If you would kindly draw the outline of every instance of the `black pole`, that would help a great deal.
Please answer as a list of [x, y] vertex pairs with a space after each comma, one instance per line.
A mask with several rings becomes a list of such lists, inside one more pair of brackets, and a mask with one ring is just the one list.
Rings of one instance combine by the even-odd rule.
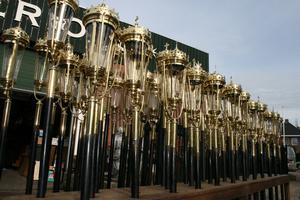
[[91, 96], [88, 103], [88, 108], [86, 122], [86, 132], [84, 136], [84, 140], [86, 140], [84, 148], [84, 164], [82, 172], [83, 172], [81, 178], [81, 191], [80, 196], [81, 200], [87, 200], [93, 195], [92, 191], [93, 191], [92, 183], [93, 179], [91, 178], [93, 174], [93, 166], [92, 166], [94, 158], [93, 145], [94, 141], [95, 127], [95, 121], [96, 117], [95, 115], [96, 105], [96, 101], [95, 96]]
[[26, 189], [25, 194], [32, 194], [33, 182], [34, 171], [36, 162], [36, 151], [38, 139], [39, 134], [39, 130], [38, 128], [33, 130], [33, 137], [31, 145], [30, 161], [28, 169], [28, 174], [26, 180]]
[[229, 163], [230, 173], [231, 183], [235, 183], [236, 179], [235, 171], [236, 169], [235, 170], [236, 164], [235, 166], [235, 161], [236, 155], [235, 157], [236, 151], [235, 153], [234, 139], [234, 135], [232, 131], [231, 131], [230, 135], [229, 148]]
[[194, 135], [194, 129], [191, 125], [188, 130], [189, 130], [188, 133], [189, 140], [188, 147], [188, 169], [189, 173], [188, 174], [188, 178], [189, 186], [194, 186], [194, 170], [195, 172], [194, 165], [194, 159], [195, 155], [194, 150], [194, 143], [193, 139]]
[[164, 168], [165, 174], [165, 189], [169, 189], [170, 187], [170, 151], [171, 129], [171, 125], [169, 120], [167, 120], [167, 124], [165, 138], [165, 164]]
[[214, 145], [212, 151], [213, 149], [212, 153], [213, 161], [214, 175], [215, 185], [218, 186], [220, 185], [220, 181], [219, 168], [219, 158], [218, 141], [217, 143], [218, 139], [218, 130], [216, 126], [214, 129], [214, 137], [213, 135], [214, 141]]
[[139, 107], [135, 105], [134, 109], [132, 121], [134, 123], [132, 123], [131, 146], [130, 152], [131, 156], [131, 197], [134, 198], [139, 198], [139, 191], [140, 165], [140, 154], [139, 156], [140, 150], [140, 140], [139, 136], [140, 126], [140, 118]]
[[247, 181], [247, 163], [248, 155], [247, 140], [246, 136], [247, 137], [245, 133], [243, 133], [242, 136], [242, 174], [243, 178], [242, 176], [243, 181]]
[[119, 172], [118, 179], [118, 188], [126, 187], [125, 186], [126, 168], [127, 159], [128, 155], [128, 134], [127, 136], [129, 130], [127, 129], [130, 127], [127, 123], [126, 125], [126, 129], [122, 134], [122, 141], [121, 145], [120, 160]]
[[7, 93], [7, 95], [4, 104], [2, 119], [1, 125], [0, 136], [0, 179], [1, 181], [3, 166], [4, 168], [4, 155], [6, 143], [6, 139], [9, 122], [11, 105], [12, 101], [11, 103], [10, 91], [6, 91]]
[[80, 128], [79, 134], [77, 151], [75, 168], [74, 173], [73, 191], [79, 191], [80, 189], [80, 180], [83, 168], [84, 159], [84, 151], [85, 139], [83, 135], [84, 133], [85, 124], [86, 120], [84, 119], [85, 120], [81, 123]]
[[160, 119], [156, 128], [156, 135], [157, 133], [156, 139], [157, 137], [156, 142], [155, 159], [156, 171], [155, 175], [155, 179], [154, 184], [157, 185], [162, 185], [162, 176], [163, 172], [162, 168], [163, 160], [163, 148], [164, 144], [163, 137], [163, 133], [162, 120]]
[[51, 148], [52, 140], [52, 135], [54, 123], [55, 115], [55, 108], [56, 106], [54, 102], [54, 97], [47, 97], [45, 103], [46, 109], [44, 121], [43, 137], [42, 148], [40, 159], [40, 166], [39, 177], [37, 195], [38, 198], [44, 198], [46, 194], [47, 188], [48, 177], [49, 165], [49, 161]]
[[129, 141], [128, 149], [128, 153], [126, 173], [126, 187], [130, 187], [131, 181], [131, 170], [132, 166], [131, 168], [132, 162], [132, 156], [131, 152], [133, 147], [132, 146], [132, 130], [133, 132], [132, 128], [133, 128], [132, 124], [128, 125], [130, 126], [129, 131], [130, 129], [130, 133], [128, 137]]
[[99, 106], [99, 118], [97, 130], [96, 139], [96, 156], [95, 161], [96, 159], [95, 173], [94, 182], [95, 180], [94, 188], [94, 192], [97, 193], [100, 187], [101, 173], [101, 162], [102, 156], [101, 158], [102, 152], [102, 151], [103, 131], [103, 122], [104, 104], [104, 98], [102, 98], [99, 103], [101, 105], [97, 105]]
[[113, 165], [114, 159], [113, 161], [114, 149], [115, 133], [115, 128], [116, 124], [115, 123], [117, 122], [113, 122], [112, 124], [111, 135], [111, 141], [109, 155], [108, 173], [107, 182], [107, 188], [110, 189], [111, 187], [112, 175]]
[[163, 126], [161, 130], [162, 138], [161, 145], [162, 149], [161, 170], [161, 186], [166, 186], [166, 172], [165, 168], [166, 170], [167, 156], [166, 158], [167, 147], [166, 143], [167, 137], [167, 129], [165, 125], [165, 127]]
[[223, 182], [226, 182], [227, 180], [227, 174], [226, 157], [226, 148], [225, 133], [223, 132], [221, 136], [221, 147], [220, 164], [221, 176], [223, 180]]
[[67, 157], [66, 161], [65, 170], [66, 176], [65, 174], [66, 179], [65, 184], [65, 191], [70, 191], [71, 189], [71, 181], [73, 172], [73, 168], [74, 152], [75, 138], [77, 122], [78, 119], [76, 115], [74, 114], [72, 114], [71, 123], [70, 121], [69, 137], [68, 144], [69, 142], [67, 153]]
[[208, 179], [208, 183], [211, 184], [212, 184], [213, 180], [213, 162], [212, 155], [213, 157], [212, 153], [213, 149], [212, 151], [213, 145], [213, 137], [212, 133], [213, 134], [211, 129], [209, 129], [209, 143], [207, 153], [207, 165]]
[[56, 157], [56, 161], [54, 177], [53, 192], [59, 192], [60, 188], [61, 179], [62, 171], [62, 160], [64, 144], [65, 134], [67, 122], [67, 112], [66, 108], [62, 108], [61, 113], [60, 132], [58, 138], [57, 153]]
[[212, 149], [208, 148], [207, 153], [207, 173], [208, 171], [207, 175], [208, 183], [211, 184], [213, 183], [213, 170], [212, 166], [213, 168], [212, 157]]
[[265, 153], [264, 148], [264, 143], [260, 137], [259, 141], [260, 139], [259, 144], [259, 152], [258, 157], [260, 161], [259, 162], [260, 174], [261, 178], [264, 178], [264, 161], [265, 163], [264, 156], [264, 151]]
[[235, 172], [236, 180], [238, 181], [240, 177], [240, 153], [239, 155], [240, 151], [239, 146], [238, 135], [234, 136], [236, 137], [235, 146]]
[[195, 163], [194, 165], [195, 183], [195, 189], [200, 189], [201, 187], [201, 174], [200, 170], [201, 166], [200, 153], [200, 129], [201, 128], [197, 127], [195, 129], [195, 141], [194, 159]]
[[32, 194], [33, 180], [34, 172], [36, 161], [36, 156], [37, 144], [39, 133], [40, 120], [42, 109], [42, 101], [38, 100], [36, 104], [35, 115], [35, 119], [33, 129], [33, 133], [31, 143], [32, 141], [31, 146], [30, 161], [28, 169], [28, 173], [26, 181], [26, 189], [25, 194]]
[[[147, 184], [147, 185], [151, 185], [153, 181], [154, 183], [153, 177], [155, 177], [155, 174], [153, 174], [153, 168], [154, 164], [157, 164], [156, 152], [156, 148], [157, 144], [156, 139], [156, 128], [155, 124], [152, 124], [151, 126], [151, 130], [150, 139], [151, 137], [150, 148], [149, 165], [148, 177], [149, 177]], [[157, 165], [156, 165], [155, 169], [157, 169]]]
[[187, 130], [188, 124], [187, 126], [188, 122], [187, 112], [184, 111], [183, 116], [183, 126], [182, 130], [183, 140], [183, 161], [184, 159], [183, 170], [184, 174], [183, 175], [183, 180], [186, 185], [189, 181], [188, 179], [189, 175], [189, 171], [188, 152], [188, 128]]
[[177, 126], [176, 119], [172, 119], [171, 122], [171, 130], [170, 153], [170, 192], [172, 193], [176, 193], [177, 191], [177, 183], [176, 166], [176, 144], [177, 130]]
[[[92, 153], [91, 170], [91, 176], [90, 174], [91, 179], [90, 192], [90, 197], [93, 198], [95, 197], [95, 193], [97, 192], [96, 188], [97, 188], [96, 182], [96, 178], [95, 173], [97, 171], [96, 160], [96, 152], [97, 148], [96, 143], [97, 145], [96, 138], [97, 140], [96, 136], [97, 136], [95, 132], [92, 135], [92, 150], [91, 155]], [[96, 125], [96, 123], [94, 127], [98, 126]]]
[[201, 130], [201, 137], [200, 150], [201, 166], [201, 177], [202, 181], [205, 181], [206, 179], [206, 172], [205, 174], [206, 168], [206, 155], [205, 157], [206, 153], [206, 134], [204, 130]]
[[109, 129], [110, 119], [110, 114], [108, 111], [105, 116], [105, 122], [104, 127], [103, 138], [101, 152], [101, 156], [100, 171], [100, 175], [99, 188], [102, 189], [104, 188], [104, 174], [106, 169], [107, 163], [107, 156], [108, 138]]
[[141, 185], [143, 186], [147, 185], [149, 179], [148, 174], [149, 176], [149, 162], [150, 156], [149, 158], [150, 140], [150, 135], [151, 135], [148, 128], [148, 124], [145, 124], [145, 125], [142, 129], [144, 133], [143, 141], [142, 162], [141, 177], [144, 177], [141, 180]]

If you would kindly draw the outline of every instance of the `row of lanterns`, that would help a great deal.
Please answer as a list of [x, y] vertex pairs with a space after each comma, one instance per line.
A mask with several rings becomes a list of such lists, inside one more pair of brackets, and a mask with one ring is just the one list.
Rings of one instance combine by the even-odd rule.
[[[43, 128], [43, 141], [41, 155], [37, 197], [45, 197], [46, 193], [52, 137], [54, 133], [56, 112], [60, 111], [60, 119], [55, 167], [54, 193], [60, 191], [62, 180], [66, 191], [81, 190], [81, 199], [88, 199], [104, 187], [105, 179], [108, 189], [112, 186], [112, 170], [114, 162], [114, 148], [116, 131], [122, 130], [121, 154], [119, 160], [118, 187], [131, 186], [132, 198], [139, 198], [139, 185], [161, 184], [173, 192], [177, 192], [177, 182], [181, 181], [197, 188], [201, 188], [201, 182], [206, 181], [220, 185], [221, 177], [225, 182], [229, 177], [233, 184], [241, 176], [245, 182], [251, 174], [255, 180], [259, 171], [263, 178], [266, 171], [271, 175], [286, 172], [284, 149], [280, 142], [282, 118], [275, 112], [268, 111], [266, 105], [259, 101], [250, 100], [250, 94], [242, 90], [240, 85], [232, 83], [226, 84], [225, 77], [215, 72], [209, 74], [195, 61], [189, 62], [186, 54], [176, 47], [170, 50], [167, 44], [165, 49], [155, 56], [157, 69], [153, 72], [148, 71], [148, 65], [154, 54], [150, 32], [145, 28], [138, 25], [137, 18], [134, 25], [120, 29], [118, 13], [103, 4], [88, 9], [82, 19], [86, 29], [86, 50], [84, 55], [76, 55], [67, 38], [70, 23], [78, 5], [77, 0], [49, 0], [48, 31], [44, 39], [39, 39], [35, 45], [36, 55], [35, 61], [34, 92], [37, 101], [32, 144], [31, 161], [27, 178], [26, 193], [32, 194], [33, 176], [36, 157], [36, 147], [39, 129]], [[11, 103], [11, 92], [21, 64], [21, 51], [29, 44], [29, 36], [19, 27], [4, 30], [2, 37], [5, 45], [5, 53], [2, 66], [1, 82], [6, 99], [3, 113], [1, 132], [0, 161], [1, 165]], [[68, 140], [67, 157], [63, 163], [63, 150], [65, 138]], [[40, 97], [37, 91], [46, 91], [46, 97]], [[42, 117], [42, 109], [46, 110]]]

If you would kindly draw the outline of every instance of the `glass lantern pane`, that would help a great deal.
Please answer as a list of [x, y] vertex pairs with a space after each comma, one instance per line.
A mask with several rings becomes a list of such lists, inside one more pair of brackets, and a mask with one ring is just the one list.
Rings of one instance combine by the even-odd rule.
[[119, 107], [120, 105], [123, 93], [122, 94], [122, 89], [117, 87], [113, 87], [111, 90], [111, 106], [114, 107]]
[[47, 83], [48, 81], [48, 75], [47, 77], [49, 66], [48, 59], [45, 52], [38, 52], [40, 53], [36, 53], [35, 63], [35, 67], [34, 80], [42, 84], [43, 83]]
[[48, 23], [48, 32], [47, 36], [49, 41], [53, 41], [60, 42], [64, 43], [66, 39], [73, 16], [73, 11], [71, 7], [64, 3], [60, 4], [57, 4], [57, 8], [54, 3], [51, 6], [49, 10]]
[[87, 25], [86, 30], [86, 49], [87, 57], [90, 63], [90, 65], [96, 67], [96, 70], [99, 70], [99, 68], [106, 68], [111, 64], [112, 60], [112, 44], [114, 32], [113, 33], [113, 29], [110, 25], [99, 23], [101, 22], [94, 22]]
[[128, 41], [130, 42], [126, 42], [125, 47], [126, 45], [126, 80], [129, 81], [134, 82], [132, 83], [142, 82], [143, 78], [143, 74], [147, 65], [146, 55], [146, 51], [147, 47], [144, 42], [138, 41]]
[[13, 80], [16, 81], [19, 73], [20, 68], [22, 63], [22, 59], [24, 54], [24, 48], [20, 47], [19, 48], [17, 54], [15, 70], [14, 73]]
[[70, 96], [72, 94], [73, 82], [73, 73], [70, 69], [70, 66], [67, 66], [61, 69], [59, 78], [60, 80], [59, 86], [60, 88], [59, 90], [62, 95], [65, 95]]
[[2, 65], [1, 73], [1, 77], [7, 80], [16, 80], [21, 64], [24, 51], [24, 48], [21, 47], [14, 43], [6, 43], [4, 46], [3, 60]]

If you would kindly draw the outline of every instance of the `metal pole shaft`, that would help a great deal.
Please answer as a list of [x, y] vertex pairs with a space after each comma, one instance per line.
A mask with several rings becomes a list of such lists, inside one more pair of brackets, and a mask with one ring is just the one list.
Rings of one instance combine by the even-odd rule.
[[49, 162], [52, 140], [52, 135], [55, 116], [54, 105], [55, 87], [56, 83], [57, 71], [56, 67], [52, 67], [49, 71], [49, 83], [46, 101], [45, 105], [46, 110], [44, 118], [43, 137], [42, 149], [41, 154], [39, 177], [38, 186], [37, 197], [41, 198], [45, 197], [45, 196], [47, 189], [48, 176], [49, 166]]
[[92, 165], [91, 167], [92, 161], [92, 144], [93, 140], [92, 139], [94, 131], [95, 110], [95, 108], [96, 100], [94, 96], [91, 96], [89, 100], [88, 110], [87, 115], [86, 129], [86, 133], [84, 137], [86, 142], [85, 146], [84, 157], [84, 164], [83, 175], [81, 178], [81, 185], [82, 183], [81, 192], [81, 200], [87, 200], [90, 198], [91, 186], [91, 177]]
[[183, 139], [184, 137], [183, 141], [184, 161], [184, 183], [187, 184], [188, 182], [189, 171], [188, 164], [189, 166], [188, 161], [188, 132], [187, 128], [188, 120], [187, 113], [186, 110], [183, 114]]
[[171, 122], [171, 135], [170, 152], [170, 173], [171, 171], [170, 178], [170, 192], [175, 193], [176, 193], [177, 189], [177, 185], [176, 168], [176, 144], [177, 130], [177, 126], [176, 119], [172, 119]]
[[200, 163], [200, 128], [198, 127], [196, 127], [195, 130], [194, 146], [195, 150], [194, 149], [195, 156], [194, 154], [195, 168], [195, 188], [197, 189], [201, 188], [201, 184]]
[[37, 101], [35, 111], [35, 117], [33, 129], [33, 136], [31, 146], [30, 161], [28, 169], [28, 173], [26, 181], [26, 194], [32, 194], [33, 178], [36, 160], [36, 152], [37, 144], [39, 133], [40, 120], [41, 116], [42, 106], [43, 105], [41, 101], [39, 101], [41, 100]]
[[140, 141], [139, 138], [139, 132], [140, 128], [139, 123], [139, 107], [137, 106], [134, 107], [133, 118], [133, 123], [131, 139], [131, 164], [131, 197], [134, 198], [139, 198], [139, 179], [140, 165], [139, 146]]
[[219, 167], [219, 159], [218, 154], [219, 156], [218, 150], [219, 152], [218, 147], [218, 130], [216, 125], [215, 124], [214, 131], [214, 136], [213, 134], [214, 142], [213, 151], [214, 167], [215, 183], [216, 186], [220, 185]]
[[9, 120], [11, 107], [12, 100], [11, 102], [10, 94], [8, 94], [4, 103], [4, 107], [3, 112], [1, 125], [0, 140], [0, 180], [2, 176], [2, 172], [4, 165], [4, 155], [6, 143], [6, 138], [9, 122]]
[[192, 125], [191, 125], [188, 130], [189, 130], [188, 133], [189, 140], [188, 145], [188, 168], [189, 172], [188, 174], [189, 186], [194, 186], [194, 129]]
[[70, 191], [71, 189], [71, 182], [73, 170], [74, 151], [75, 141], [75, 136], [77, 128], [76, 129], [78, 117], [74, 114], [73, 113], [71, 120], [69, 132], [69, 143], [67, 152], [67, 156], [65, 170], [66, 174], [65, 191]]

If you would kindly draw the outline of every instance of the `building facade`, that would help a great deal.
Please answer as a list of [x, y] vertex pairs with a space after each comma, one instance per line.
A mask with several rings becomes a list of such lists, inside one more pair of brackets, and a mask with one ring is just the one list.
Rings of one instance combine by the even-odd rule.
[[[32, 127], [34, 122], [35, 98], [33, 94], [33, 90], [34, 86], [33, 81], [34, 76], [35, 54], [33, 48], [37, 39], [43, 37], [46, 31], [48, 8], [48, 0], [0, 0], [0, 34], [4, 30], [11, 27], [19, 26], [29, 34], [31, 40], [29, 47], [25, 50], [19, 74], [13, 90], [12, 99], [13, 99], [8, 130], [6, 150], [7, 163], [6, 165], [8, 166], [17, 159], [19, 155], [23, 153], [30, 143], [32, 135]], [[179, 49], [187, 53], [191, 62], [192, 58], [202, 63], [203, 68], [208, 71], [209, 65], [209, 57], [208, 53], [199, 50], [155, 33], [152, 33], [152, 37], [153, 45], [157, 52], [163, 50], [166, 43], [170, 44], [170, 48], [174, 48], [176, 43], [177, 43]], [[70, 43], [74, 46], [74, 50], [79, 54], [83, 54], [85, 47], [85, 29], [81, 20], [84, 14], [84, 9], [80, 8], [77, 12], [71, 26], [69, 33]], [[150, 64], [150, 68], [155, 68], [155, 60], [153, 59]], [[3, 45], [0, 41], [0, 55], [3, 55]], [[0, 99], [0, 110], [3, 110], [3, 99]], [[128, 26], [128, 24], [121, 22], [121, 26]], [[2, 64], [2, 60], [0, 60], [0, 64]]]

